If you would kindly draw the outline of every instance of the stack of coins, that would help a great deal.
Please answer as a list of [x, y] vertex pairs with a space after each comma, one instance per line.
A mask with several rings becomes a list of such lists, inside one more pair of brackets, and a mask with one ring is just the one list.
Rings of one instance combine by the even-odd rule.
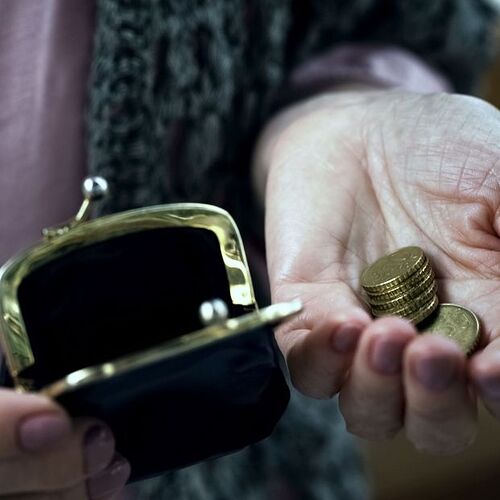
[[467, 354], [472, 353], [478, 344], [480, 331], [478, 318], [473, 312], [461, 306], [453, 304], [439, 304], [437, 293], [437, 284], [433, 270], [429, 261], [422, 249], [413, 246], [403, 248], [381, 258], [364, 270], [360, 280], [373, 316], [399, 316], [407, 319], [418, 326], [420, 330], [426, 333], [436, 333], [444, 335], [456, 341]]
[[361, 283], [373, 315], [377, 317], [381, 316], [392, 315], [404, 317], [416, 324], [424, 320], [435, 311], [439, 303], [437, 295], [437, 285], [434, 273], [428, 259], [422, 249], [413, 246], [400, 249], [378, 260], [364, 271], [361, 277]]

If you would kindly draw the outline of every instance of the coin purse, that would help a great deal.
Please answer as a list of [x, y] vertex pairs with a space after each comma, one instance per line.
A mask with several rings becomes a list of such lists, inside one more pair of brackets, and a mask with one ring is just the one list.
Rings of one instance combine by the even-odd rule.
[[43, 241], [13, 258], [0, 269], [0, 337], [10, 383], [16, 390], [42, 393], [54, 399], [75, 416], [91, 416], [104, 420], [114, 432], [118, 451], [131, 461], [133, 481], [240, 449], [269, 435], [286, 407], [289, 393], [272, 335], [272, 326], [298, 311], [301, 306], [294, 303], [272, 305], [259, 311], [255, 301], [250, 274], [238, 229], [229, 214], [217, 207], [199, 204], [173, 204], [134, 210], [86, 221], [92, 196], [88, 196], [76, 218], [65, 225], [45, 230]]

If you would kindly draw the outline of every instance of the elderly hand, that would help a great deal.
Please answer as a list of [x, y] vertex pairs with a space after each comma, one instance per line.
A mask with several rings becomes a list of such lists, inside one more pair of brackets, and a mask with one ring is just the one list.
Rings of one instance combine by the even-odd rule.
[[[447, 95], [425, 95], [388, 91], [362, 91], [323, 95], [286, 111], [276, 118], [263, 134], [255, 161], [256, 182], [262, 193], [265, 189], [267, 252], [273, 301], [301, 298], [305, 306], [303, 313], [277, 331], [277, 340], [289, 366], [294, 385], [306, 395], [324, 399], [338, 393], [348, 430], [364, 438], [388, 438], [404, 427], [415, 447], [435, 453], [458, 453], [474, 440], [476, 425], [476, 388], [490, 410], [500, 418], [500, 114], [495, 108], [475, 98]], [[381, 256], [406, 245], [419, 245], [430, 257], [438, 278], [440, 301], [458, 303], [472, 309], [482, 321], [483, 348], [469, 360], [452, 341], [436, 335], [420, 336], [407, 321], [393, 317], [371, 320], [359, 296], [361, 270]]]
[[123, 487], [128, 478], [130, 467], [122, 457], [115, 453], [113, 435], [101, 422], [89, 419], [80, 419], [73, 422], [61, 408], [46, 398], [36, 395], [18, 394], [10, 390], [0, 389], [0, 499], [53, 500], [105, 500], [113, 498]]

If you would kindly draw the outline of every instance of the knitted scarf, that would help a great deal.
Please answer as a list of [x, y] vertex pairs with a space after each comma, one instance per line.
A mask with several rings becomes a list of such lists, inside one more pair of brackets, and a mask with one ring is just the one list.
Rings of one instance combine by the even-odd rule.
[[[98, 0], [94, 57], [91, 80], [88, 136], [90, 170], [109, 179], [113, 194], [101, 210], [107, 212], [158, 203], [185, 200], [218, 203], [232, 211], [240, 225], [255, 212], [240, 205], [251, 202], [247, 174], [252, 145], [258, 131], [276, 107], [276, 98], [293, 68], [308, 58], [343, 41], [391, 43], [411, 50], [445, 73], [460, 92], [472, 88], [489, 58], [492, 46], [489, 27], [495, 15], [484, 0], [141, 0]], [[297, 500], [363, 499], [367, 495], [358, 456], [349, 437], [344, 433], [335, 401], [318, 403], [294, 395], [289, 409], [271, 439], [233, 455], [169, 474], [139, 486], [140, 498], [187, 500], [258, 500], [280, 498], [279, 488], [291, 489], [286, 498]]]
[[111, 211], [168, 201], [185, 200], [220, 201], [228, 191], [228, 184], [238, 182], [244, 186], [251, 146], [256, 134], [273, 109], [275, 98], [291, 69], [313, 55], [343, 41], [355, 40], [394, 44], [411, 49], [449, 76], [459, 91], [468, 91], [486, 64], [492, 44], [486, 28], [494, 17], [486, 2], [479, 0], [270, 0], [98, 0], [94, 63], [92, 72], [89, 118], [89, 155], [91, 171], [105, 176], [111, 184], [113, 195], [103, 210]]

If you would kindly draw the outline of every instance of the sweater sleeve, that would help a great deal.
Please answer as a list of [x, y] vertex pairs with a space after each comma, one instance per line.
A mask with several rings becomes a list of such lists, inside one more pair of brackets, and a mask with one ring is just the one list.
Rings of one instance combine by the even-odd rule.
[[491, 61], [495, 51], [495, 29], [498, 13], [491, 0], [422, 0], [418, 2], [408, 2], [397, 0], [328, 0], [315, 0], [308, 2], [296, 2], [292, 28], [290, 32], [290, 43], [296, 50], [298, 63], [303, 63], [312, 56], [342, 42], [360, 42], [374, 44], [386, 44], [400, 47], [414, 53], [449, 79], [456, 92], [471, 92], [475, 89], [479, 78]]
[[342, 44], [303, 63], [293, 70], [280, 96], [285, 101], [293, 101], [334, 88], [338, 85], [356, 83], [378, 88], [397, 88], [422, 93], [448, 92], [452, 90], [449, 81], [439, 72], [432, 68], [413, 53], [399, 47], [374, 45], [359, 42], [350, 44]]

